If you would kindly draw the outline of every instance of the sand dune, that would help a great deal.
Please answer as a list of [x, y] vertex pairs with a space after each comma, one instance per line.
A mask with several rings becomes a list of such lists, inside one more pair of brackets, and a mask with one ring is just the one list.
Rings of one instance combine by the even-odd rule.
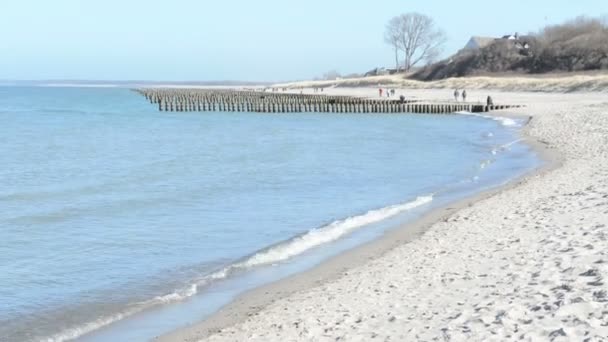
[[274, 87], [283, 87], [294, 88], [303, 87], [307, 88], [316, 87], [361, 87], [388, 86], [412, 89], [452, 89], [456, 88], [477, 89], [487, 89], [509, 91], [554, 92], [574, 92], [589, 91], [608, 92], [608, 74], [603, 73], [595, 75], [589, 74], [549, 76], [519, 76], [451, 78], [443, 80], [428, 82], [424, 82], [406, 79], [401, 75], [380, 76], [337, 80], [338, 81], [309, 81], [278, 84]]

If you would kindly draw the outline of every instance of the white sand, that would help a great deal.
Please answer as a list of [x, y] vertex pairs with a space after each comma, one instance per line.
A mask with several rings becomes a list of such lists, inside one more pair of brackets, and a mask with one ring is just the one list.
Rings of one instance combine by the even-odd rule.
[[490, 89], [507, 91], [554, 92], [564, 92], [585, 91], [608, 92], [608, 72], [595, 72], [574, 74], [570, 73], [564, 74], [532, 75], [506, 75], [502, 77], [491, 77], [483, 76], [459, 78], [450, 78], [428, 82], [424, 82], [408, 79], [402, 74], [355, 78], [327, 81], [306, 81], [278, 84], [274, 87], [300, 88], [323, 87], [360, 87], [391, 86], [412, 89], [452, 89], [456, 88], [479, 89]]
[[[470, 205], [431, 225], [422, 236], [410, 242], [400, 244], [385, 253], [322, 281], [318, 285], [300, 289], [261, 308], [251, 307], [249, 315], [236, 324], [217, 331], [204, 324], [168, 336], [169, 341], [198, 340], [210, 329], [216, 332], [204, 341], [482, 341], [608, 341], [608, 96], [599, 93], [579, 94], [504, 93], [492, 92], [496, 103], [527, 104], [519, 113], [535, 116], [525, 131], [530, 141], [536, 139], [560, 157], [560, 166], [548, 172], [527, 177], [518, 183]], [[408, 90], [402, 92], [408, 96], [433, 99], [450, 97], [450, 90]], [[378, 90], [372, 88], [348, 89], [326, 89], [332, 93], [355, 93], [362, 96], [374, 96]], [[484, 98], [489, 93], [470, 91], [469, 98]], [[257, 300], [250, 295], [241, 299], [241, 307]]]

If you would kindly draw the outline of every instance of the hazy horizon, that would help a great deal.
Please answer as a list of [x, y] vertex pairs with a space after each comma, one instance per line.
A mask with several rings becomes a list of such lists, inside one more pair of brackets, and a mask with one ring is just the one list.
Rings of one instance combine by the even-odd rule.
[[511, 1], [497, 12], [481, 0], [472, 0], [446, 3], [435, 1], [420, 2], [387, 0], [382, 5], [358, 2], [324, 2], [313, 0], [303, 3], [288, 3], [272, 0], [253, 3], [242, 1], [227, 3], [199, 3], [193, 0], [179, 0], [169, 4], [159, 1], [136, 0], [126, 4], [113, 0], [82, 3], [75, 0], [59, 0], [52, 3], [29, 1], [6, 3], [0, 16], [0, 30], [3, 34], [4, 53], [0, 57], [0, 80], [53, 81], [76, 81], [201, 82], [219, 81], [274, 82], [311, 79], [333, 69], [344, 74], [362, 73], [377, 67], [392, 67], [394, 63], [393, 51], [382, 41], [385, 25], [391, 17], [406, 12], [416, 11], [430, 16], [449, 36], [442, 57], [450, 55], [463, 47], [471, 36], [499, 36], [516, 32], [522, 33], [535, 32], [546, 25], [559, 23], [580, 15], [601, 16], [602, 0], [558, 1]]
[[0, 83], [29, 84], [53, 84], [51, 83], [66, 84], [72, 83], [79, 84], [126, 84], [155, 84], [160, 85], [168, 83], [169, 84], [190, 84], [213, 85], [229, 85], [238, 84], [243, 85], [262, 84], [272, 84], [272, 81], [254, 81], [232, 80], [192, 80], [188, 81], [176, 80], [164, 80], [160, 79], [156, 80], [132, 80], [126, 79], [122, 80], [116, 79], [0, 79]]

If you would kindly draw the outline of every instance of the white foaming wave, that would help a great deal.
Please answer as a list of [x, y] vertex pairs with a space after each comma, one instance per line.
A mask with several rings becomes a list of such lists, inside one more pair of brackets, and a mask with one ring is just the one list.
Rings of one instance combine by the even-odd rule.
[[491, 150], [491, 154], [495, 155], [499, 153], [497, 152], [501, 152], [507, 150], [513, 145], [519, 142], [525, 140], [523, 139], [517, 139], [515, 140], [510, 142], [496, 147]]
[[156, 305], [174, 303], [195, 295], [198, 291], [198, 286], [203, 283], [193, 284], [184, 289], [162, 296], [158, 296], [146, 301], [138, 303], [123, 311], [109, 316], [99, 318], [95, 320], [76, 327], [70, 328], [50, 337], [39, 340], [42, 342], [62, 342], [76, 339], [84, 335], [121, 320], [145, 310]]
[[138, 303], [120, 313], [100, 318], [73, 328], [69, 328], [51, 337], [39, 340], [43, 342], [62, 342], [76, 339], [84, 335], [121, 320], [159, 304], [167, 304], [181, 301], [198, 293], [199, 286], [203, 286], [211, 281], [225, 278], [233, 271], [239, 269], [247, 269], [253, 267], [271, 264], [289, 259], [317, 246], [333, 241], [360, 227], [383, 220], [433, 201], [433, 195], [418, 197], [413, 201], [369, 211], [361, 215], [335, 221], [328, 225], [311, 230], [303, 235], [293, 239], [287, 242], [257, 253], [242, 262], [233, 264], [202, 278], [198, 281], [184, 289], [162, 296], [158, 296], [146, 301]]
[[506, 149], [515, 144], [519, 142], [525, 140], [521, 138], [519, 139], [517, 139], [513, 141], [502, 145], [501, 147], [502, 149]]
[[488, 166], [494, 162], [494, 160], [492, 159], [487, 159], [489, 160], [485, 160], [480, 163], [480, 169], [484, 169]]
[[504, 126], [518, 127], [521, 126], [517, 121], [511, 118], [503, 117], [490, 117], [494, 120], [498, 121]]
[[110, 316], [97, 319], [97, 320], [84, 324], [80, 326], [68, 329], [60, 333], [50, 337], [39, 340], [42, 342], [60, 342], [72, 340], [80, 337], [86, 334], [108, 325], [123, 319], [136, 313], [142, 310], [131, 309], [127, 311]]
[[482, 114], [474, 113], [466, 111], [458, 111], [460, 112], [456, 112], [456, 114], [473, 116], [480, 117], [497, 121], [502, 125], [506, 127], [521, 127], [521, 124], [516, 120], [511, 118], [499, 116], [484, 115]]
[[347, 218], [347, 219], [335, 221], [325, 226], [311, 230], [305, 234], [279, 245], [258, 253], [254, 255], [242, 263], [237, 266], [241, 267], [252, 267], [280, 262], [288, 259], [320, 245], [334, 241], [358, 228], [362, 227], [369, 224], [378, 222], [401, 213], [415, 208], [433, 201], [433, 195], [418, 197], [413, 201], [369, 211], [364, 214]]
[[198, 284], [192, 284], [187, 288], [181, 291], [177, 291], [163, 296], [158, 296], [151, 300], [144, 303], [150, 305], [154, 305], [158, 303], [170, 303], [183, 300], [184, 299], [192, 296], [198, 293]]

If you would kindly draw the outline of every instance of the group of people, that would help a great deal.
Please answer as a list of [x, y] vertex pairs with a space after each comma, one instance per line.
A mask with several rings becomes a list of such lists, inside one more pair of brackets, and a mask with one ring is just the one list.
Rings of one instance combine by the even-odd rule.
[[389, 91], [388, 87], [386, 90], [382, 88], [379, 88], [379, 97], [382, 97], [383, 95], [383, 93], [385, 93], [387, 97], [395, 96], [395, 89], [390, 89]]
[[[467, 100], [467, 93], [466, 89], [458, 90], [460, 89], [455, 89], [453, 94], [454, 98], [457, 103], [462, 97], [462, 102], [466, 102]], [[390, 98], [391, 96], [395, 96], [395, 89], [388, 89], [378, 88], [379, 97], [383, 97], [384, 94], [386, 94], [386, 97]], [[486, 102], [488, 106], [492, 106], [494, 105], [493, 100], [491, 96], [487, 96]], [[405, 102], [405, 98], [402, 94], [400, 97], [401, 102]]]
[[[466, 102], [467, 97], [467, 93], [465, 89], [460, 90], [455, 88], [453, 95], [457, 103], [462, 96], [462, 102]], [[390, 98], [391, 96], [395, 97], [395, 89], [388, 89], [378, 88], [379, 96], [382, 98], [385, 93], [386, 97]], [[494, 105], [492, 97], [488, 95], [486, 102], [489, 107]], [[323, 92], [324, 88], [322, 87], [315, 87], [314, 90], [315, 93], [319, 92]], [[271, 89], [272, 92], [276, 92], [279, 91], [279, 88], [263, 88], [264, 93], [267, 89]], [[401, 102], [405, 102], [405, 98], [402, 94], [400, 97]], [[300, 94], [304, 93], [303, 92], [303, 87], [300, 88]], [[281, 91], [287, 91], [287, 88], [282, 88]]]
[[464, 88], [461, 93], [458, 89], [455, 89], [454, 92], [454, 97], [457, 102], [459, 101], [460, 96], [462, 96], [462, 102], [466, 102], [467, 94], [466, 90]]
[[[455, 89], [454, 92], [454, 97], [456, 101], [459, 101], [460, 96], [462, 96], [462, 102], [466, 102], [467, 94], [466, 90], [464, 88], [461, 92], [457, 89]], [[487, 105], [489, 106], [493, 106], [493, 100], [491, 96], [488, 96], [486, 100]]]
[[276, 92], [281, 91], [286, 92], [287, 90], [287, 88], [278, 88], [274, 87], [270, 88], [266, 87], [267, 88], [263, 88], [263, 92], [265, 92], [270, 89], [271, 92]]
[[[385, 93], [387, 98], [394, 97], [396, 92], [394, 88], [388, 89], [379, 88], [378, 90], [379, 94], [379, 97], [383, 97], [383, 93], [384, 95]], [[402, 102], [400, 103], [405, 103], [405, 96], [400, 94], [399, 99]]]

